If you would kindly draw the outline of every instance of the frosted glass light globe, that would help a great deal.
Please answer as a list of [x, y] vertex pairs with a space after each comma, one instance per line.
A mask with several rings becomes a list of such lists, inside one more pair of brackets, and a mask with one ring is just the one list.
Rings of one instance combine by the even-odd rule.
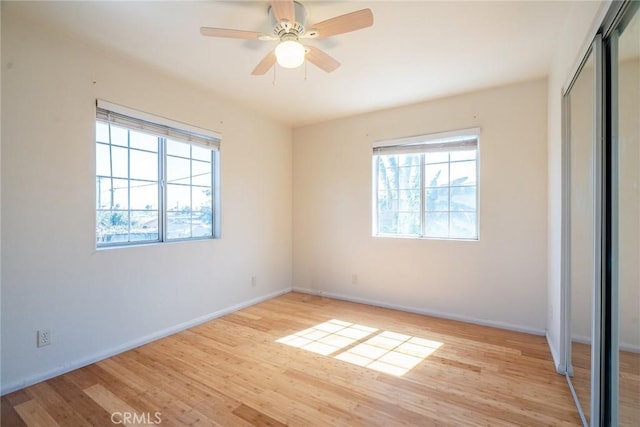
[[276, 58], [279, 65], [285, 68], [298, 68], [304, 61], [305, 53], [305, 49], [303, 45], [297, 41], [294, 40], [282, 41], [276, 48], [275, 51]]

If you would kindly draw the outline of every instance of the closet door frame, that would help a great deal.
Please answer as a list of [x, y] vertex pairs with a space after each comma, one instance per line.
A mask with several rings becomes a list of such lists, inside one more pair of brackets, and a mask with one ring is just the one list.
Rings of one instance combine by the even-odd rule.
[[571, 273], [570, 269], [571, 255], [571, 189], [570, 110], [569, 95], [572, 87], [590, 55], [594, 54], [594, 103], [594, 198], [595, 208], [594, 251], [593, 255], [595, 284], [593, 291], [591, 366], [590, 426], [618, 425], [619, 415], [619, 357], [618, 338], [619, 334], [618, 229], [619, 200], [618, 165], [619, 148], [618, 143], [618, 40], [620, 31], [640, 8], [640, 2], [625, 0], [612, 2], [601, 21], [598, 31], [563, 93], [562, 112], [563, 139], [562, 150], [562, 311], [562, 340], [559, 371], [566, 376], [583, 423], [587, 424], [571, 381], [573, 373], [571, 347]]

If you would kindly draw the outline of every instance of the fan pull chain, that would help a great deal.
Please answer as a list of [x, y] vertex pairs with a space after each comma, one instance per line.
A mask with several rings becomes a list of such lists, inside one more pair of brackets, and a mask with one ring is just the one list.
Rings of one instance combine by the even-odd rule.
[[273, 68], [273, 78], [272, 85], [275, 86], [276, 86], [276, 70], [277, 66], [274, 65]]
[[304, 81], [307, 81], [307, 61], [305, 61], [304, 64]]

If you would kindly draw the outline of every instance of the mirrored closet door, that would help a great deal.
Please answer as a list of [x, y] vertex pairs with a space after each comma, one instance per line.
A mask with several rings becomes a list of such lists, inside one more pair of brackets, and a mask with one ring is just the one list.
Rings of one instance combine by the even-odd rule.
[[598, 46], [592, 46], [565, 96], [565, 147], [567, 158], [565, 162], [566, 225], [568, 230], [567, 240], [566, 277], [568, 282], [570, 315], [569, 324], [570, 345], [568, 351], [570, 363], [569, 369], [571, 382], [584, 422], [589, 422], [591, 406], [592, 359], [594, 295], [598, 279], [599, 254], [596, 252], [599, 233], [599, 225], [597, 219], [599, 169], [596, 164], [601, 160], [600, 151], [596, 145], [596, 116], [598, 112], [596, 100], [596, 67], [595, 57]]
[[585, 426], [640, 426], [640, 1], [611, 1], [597, 34], [564, 94], [563, 103], [564, 133], [563, 156], [563, 230], [564, 350], [567, 379], [583, 422]]
[[640, 426], [640, 197], [640, 13], [636, 7], [624, 14], [611, 37], [612, 80], [613, 86], [612, 155], [613, 235], [612, 254], [613, 268], [612, 287], [613, 291], [612, 312], [618, 314], [614, 318], [614, 351], [617, 358], [618, 371], [612, 381], [614, 391], [618, 390], [617, 424], [621, 426]]

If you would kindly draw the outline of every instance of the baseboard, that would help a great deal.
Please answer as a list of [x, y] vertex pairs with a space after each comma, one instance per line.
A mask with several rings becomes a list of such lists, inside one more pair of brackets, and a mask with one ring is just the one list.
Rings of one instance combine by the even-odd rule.
[[525, 326], [493, 321], [437, 311], [426, 309], [386, 303], [378, 301], [349, 295], [339, 294], [313, 289], [293, 287], [293, 291], [307, 294], [323, 296], [335, 299], [364, 304], [374, 306], [435, 317], [497, 328], [507, 330], [526, 333], [541, 336], [545, 336], [545, 330], [533, 328]]
[[558, 374], [564, 375], [566, 374], [566, 370], [563, 364], [561, 363], [557, 348], [553, 345], [547, 330], [545, 336], [552, 358]]
[[623, 343], [620, 343], [619, 346], [619, 350], [636, 353], [640, 353], [640, 346], [636, 345], [627, 344]]
[[571, 337], [572, 342], [574, 342], [587, 345], [591, 345], [591, 337], [584, 336], [580, 335], [575, 335]]
[[234, 305], [199, 317], [142, 337], [129, 342], [117, 347], [98, 353], [86, 358], [78, 360], [62, 365], [50, 370], [14, 382], [7, 385], [3, 384], [0, 390], [0, 395], [4, 395], [83, 367], [100, 361], [148, 343], [174, 334], [214, 319], [248, 307], [282, 295], [291, 292], [291, 288], [287, 288]]

